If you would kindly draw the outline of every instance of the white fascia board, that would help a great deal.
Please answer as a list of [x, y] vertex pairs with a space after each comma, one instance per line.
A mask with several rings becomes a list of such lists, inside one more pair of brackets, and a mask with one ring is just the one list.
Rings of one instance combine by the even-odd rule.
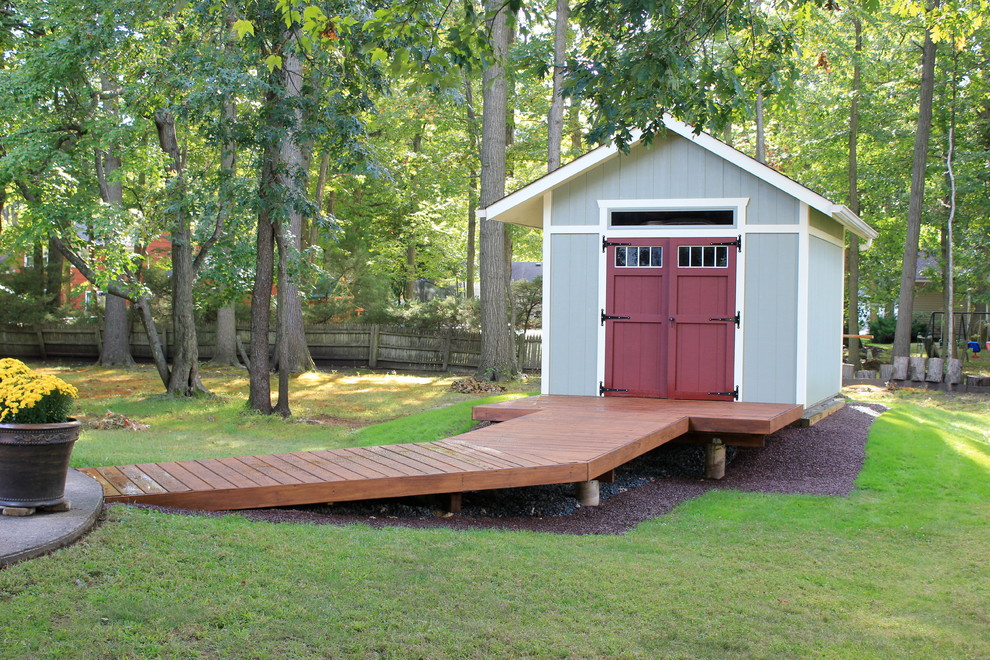
[[837, 204], [833, 206], [832, 217], [842, 224], [848, 229], [855, 234], [867, 242], [861, 246], [861, 250], [870, 247], [874, 239], [878, 237], [878, 232], [868, 225], [846, 206]]
[[[513, 192], [478, 212], [479, 216], [494, 220], [499, 220], [511, 209], [542, 195], [610, 158], [614, 157], [620, 152], [614, 144], [608, 144], [597, 148], [577, 158], [569, 163]], [[639, 141], [641, 133], [635, 130], [630, 146]], [[515, 219], [516, 224], [526, 224], [530, 226], [540, 226], [540, 224], [525, 222]]]
[[806, 187], [766, 165], [726, 144], [706, 133], [695, 134], [692, 127], [669, 116], [664, 116], [664, 123], [669, 130], [693, 142], [815, 209], [831, 217], [858, 236], [869, 242], [877, 237], [878, 233], [855, 214], [846, 205], [835, 204]]

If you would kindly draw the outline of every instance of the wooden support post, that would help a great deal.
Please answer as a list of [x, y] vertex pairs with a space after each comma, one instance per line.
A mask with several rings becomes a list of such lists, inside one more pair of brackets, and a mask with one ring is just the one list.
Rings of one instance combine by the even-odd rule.
[[378, 356], [380, 337], [380, 328], [379, 324], [373, 324], [371, 327], [369, 339], [369, 354], [368, 363], [370, 368], [377, 368]]
[[456, 493], [449, 493], [444, 495], [444, 508], [446, 512], [454, 514], [462, 512], [462, 493], [458, 492]]
[[706, 468], [705, 477], [711, 479], [720, 479], [724, 477], [725, 471], [725, 447], [720, 438], [713, 438], [711, 442], [706, 445]]
[[42, 327], [39, 324], [36, 328], [36, 333], [38, 341], [39, 350], [40, 356], [43, 361], [47, 361], [47, 354]]
[[941, 358], [931, 358], [928, 360], [926, 380], [929, 382], [938, 383], [943, 381], [943, 370], [944, 360]]
[[924, 381], [926, 373], [926, 359], [923, 357], [911, 357], [909, 360], [909, 372], [910, 380], [915, 381]]
[[902, 381], [907, 380], [908, 374], [908, 358], [903, 356], [899, 356], [893, 358], [893, 368], [892, 379]]
[[590, 481], [578, 482], [575, 484], [576, 490], [576, 497], [581, 506], [592, 507], [600, 505], [600, 495], [599, 482], [596, 480], [588, 480]]
[[597, 477], [596, 480], [601, 483], [615, 483], [616, 479], [616, 471], [613, 469]]

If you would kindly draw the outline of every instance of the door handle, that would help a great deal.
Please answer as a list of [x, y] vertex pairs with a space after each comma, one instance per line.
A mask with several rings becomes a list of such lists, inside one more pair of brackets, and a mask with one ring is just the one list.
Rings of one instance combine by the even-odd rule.
[[675, 317], [669, 317], [669, 321], [672, 323], [676, 322], [676, 321]]

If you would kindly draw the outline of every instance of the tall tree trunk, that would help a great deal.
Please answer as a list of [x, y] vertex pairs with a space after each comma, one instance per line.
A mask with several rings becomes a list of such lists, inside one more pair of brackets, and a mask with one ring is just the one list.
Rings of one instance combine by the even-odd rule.
[[[854, 17], [853, 22], [855, 35], [853, 75], [850, 106], [848, 146], [848, 162], [849, 208], [858, 215], [860, 211], [860, 203], [858, 189], [858, 162], [857, 158], [859, 115], [858, 107], [861, 79], [862, 25], [860, 19]], [[847, 279], [848, 302], [847, 317], [847, 334], [858, 335], [860, 326], [858, 314], [859, 308], [858, 292], [859, 286], [859, 236], [850, 233], [847, 261], [848, 274]], [[849, 359], [855, 373], [861, 369], [859, 337], [851, 336], [848, 341]]]
[[912, 338], [911, 334], [919, 241], [922, 216], [926, 168], [931, 127], [936, 53], [936, 47], [932, 40], [930, 31], [926, 29], [922, 54], [919, 111], [913, 157], [910, 198], [898, 304], [895, 338], [892, 352], [894, 356], [909, 356]]
[[65, 260], [53, 242], [49, 240], [48, 255], [48, 260], [46, 270], [45, 294], [46, 306], [53, 311], [64, 304]]
[[564, 117], [564, 101], [562, 91], [565, 71], [569, 12], [568, 0], [556, 0], [556, 10], [553, 55], [553, 82], [551, 102], [548, 118], [548, 172], [552, 172], [561, 166], [561, 153]]
[[580, 107], [576, 100], [572, 100], [568, 113], [567, 126], [571, 141], [571, 149], [574, 154], [580, 154], [583, 150], [583, 137], [580, 116]]
[[[278, 173], [279, 181], [288, 196], [285, 200], [285, 215], [288, 219], [285, 258], [291, 260], [297, 259], [301, 253], [301, 238], [303, 221], [302, 202], [306, 197], [306, 182], [309, 166], [309, 156], [302, 143], [303, 114], [297, 105], [303, 100], [303, 61], [295, 51], [288, 51], [283, 56], [282, 82], [285, 100], [291, 105], [290, 125], [281, 144]], [[280, 279], [278, 283], [279, 291], [285, 290], [284, 310], [286, 315], [283, 330], [287, 344], [288, 368], [293, 373], [315, 370], [315, 366], [305, 338], [302, 310], [302, 298], [297, 284], [291, 274], [293, 269], [287, 268], [285, 280]]]
[[209, 364], [213, 366], [241, 366], [237, 353], [236, 316], [235, 304], [231, 303], [216, 310], [216, 339], [214, 352]]
[[[956, 180], [954, 170], [955, 131], [956, 125], [956, 92], [958, 85], [957, 75], [958, 67], [958, 50], [952, 54], [954, 59], [950, 106], [950, 118], [947, 141], [946, 168], [946, 179], [948, 187], [948, 198], [945, 204], [948, 210], [945, 226], [945, 254], [943, 279], [947, 324], [948, 352], [945, 356], [953, 359], [957, 357], [956, 331], [954, 313], [954, 296], [955, 292], [954, 279], [954, 223], [956, 211]], [[950, 390], [953, 384], [949, 384]]]
[[[234, 301], [216, 310], [217, 324], [215, 349], [210, 364], [216, 366], [241, 366], [237, 353], [236, 310]], [[221, 225], [225, 225], [230, 215], [230, 210], [235, 201], [231, 185], [236, 172], [237, 146], [235, 141], [229, 137], [225, 141], [221, 150], [221, 195], [222, 209], [217, 221]], [[224, 109], [224, 117], [229, 123], [228, 136], [237, 117], [237, 108], [233, 102], [228, 102]], [[201, 253], [196, 261], [200, 261]]]
[[406, 261], [403, 291], [403, 296], [406, 303], [409, 303], [415, 300], [416, 246], [414, 242], [414, 237], [409, 237], [409, 242], [406, 247], [405, 255]]
[[[130, 333], [127, 301], [107, 292], [105, 297], [103, 341], [99, 361], [100, 366], [133, 366], [135, 363], [130, 351]], [[103, 201], [121, 211], [123, 210], [123, 191], [122, 182], [117, 173], [121, 166], [121, 159], [115, 148], [111, 147], [105, 151], [96, 152], [96, 173]], [[105, 98], [105, 106], [112, 115], [117, 115], [116, 105], [117, 87], [104, 75], [101, 79], [101, 91]]]
[[[256, 269], [251, 301], [251, 327], [248, 405], [250, 409], [266, 414], [272, 414], [270, 372], [271, 364], [269, 350], [270, 315], [272, 289], [274, 282], [274, 235], [272, 209], [279, 202], [276, 190], [275, 178], [278, 156], [278, 141], [267, 146], [263, 157], [259, 188], [260, 203], [256, 238]], [[273, 114], [278, 99], [274, 93], [267, 93], [265, 103]]]
[[186, 206], [186, 192], [183, 157], [177, 139], [174, 114], [168, 110], [155, 111], [154, 117], [160, 148], [168, 156], [167, 173], [172, 220], [170, 224], [172, 268], [172, 332], [174, 347], [168, 393], [179, 396], [190, 396], [198, 392], [208, 392], [199, 377], [199, 358], [193, 294], [195, 272], [193, 259], [191, 222]]
[[467, 132], [469, 139], [471, 156], [469, 170], [468, 199], [468, 224], [466, 266], [466, 286], [465, 297], [469, 299], [473, 298], [475, 294], [476, 266], [476, 244], [477, 222], [476, 212], [478, 177], [478, 172], [476, 166], [476, 160], [479, 156], [479, 143], [477, 121], [477, 115], [474, 108], [473, 92], [470, 78], [465, 72], [464, 77], [467, 120]]
[[[518, 372], [510, 316], [508, 265], [505, 258], [508, 242], [507, 227], [502, 223], [485, 218], [480, 221], [481, 310], [482, 350], [478, 376], [493, 379], [511, 378]], [[506, 24], [506, 9], [496, 0], [486, 0], [485, 6], [488, 11], [497, 12], [490, 21], [489, 28], [495, 61], [484, 73], [481, 157], [481, 183], [480, 204], [486, 208], [504, 195], [505, 182], [506, 122], [506, 79], [503, 66], [508, 46], [508, 32]]]
[[[321, 216], [329, 211], [325, 206], [325, 198], [326, 188], [329, 172], [330, 153], [328, 149], [324, 149], [321, 155], [315, 191], [314, 202], [318, 214]], [[314, 215], [307, 216], [307, 226], [304, 232], [304, 246], [309, 247], [317, 245], [319, 238], [319, 228]]]
[[290, 319], [291, 312], [288, 300], [291, 294], [289, 288], [281, 286], [281, 282], [289, 282], [289, 261], [291, 237], [286, 235], [285, 228], [281, 223], [276, 223], [273, 228], [278, 254], [278, 280], [280, 284], [277, 291], [277, 316], [276, 349], [278, 368], [278, 394], [274, 412], [288, 418], [291, 414], [289, 399], [289, 376], [290, 372], [289, 333], [287, 329]]
[[756, 152], [755, 159], [761, 163], [766, 163], [765, 123], [764, 114], [764, 99], [762, 90], [757, 90], [755, 107], [757, 139], [756, 140]]

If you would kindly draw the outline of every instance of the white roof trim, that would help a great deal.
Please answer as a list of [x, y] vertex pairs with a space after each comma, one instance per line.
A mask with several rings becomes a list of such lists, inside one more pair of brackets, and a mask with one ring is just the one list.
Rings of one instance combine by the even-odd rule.
[[[665, 115], [664, 124], [668, 130], [696, 144], [837, 221], [855, 234], [868, 241], [877, 237], [878, 233], [844, 205], [834, 203], [770, 167], [763, 164], [706, 133], [695, 134], [691, 126]], [[611, 144], [597, 148], [549, 174], [540, 178], [504, 197], [478, 212], [479, 216], [497, 220], [519, 205], [561, 185], [618, 154], [619, 150]], [[632, 145], [640, 141], [641, 132], [633, 132]]]

